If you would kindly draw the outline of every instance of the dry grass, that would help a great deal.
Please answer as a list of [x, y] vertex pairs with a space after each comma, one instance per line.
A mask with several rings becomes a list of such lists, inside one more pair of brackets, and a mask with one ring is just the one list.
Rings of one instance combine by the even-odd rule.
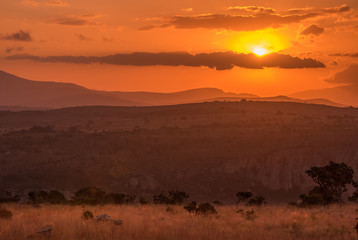
[[51, 239], [56, 240], [60, 239], [69, 240], [84, 239], [88, 240], [135, 239], [149, 240], [154, 239], [159, 240], [164, 239], [177, 240], [205, 240], [228, 240], [232, 239], [239, 240], [267, 240], [299, 239], [306, 240], [335, 239], [339, 240], [348, 239], [357, 239], [357, 234], [354, 228], [357, 222], [354, 218], [358, 217], [357, 205], [324, 207], [311, 209], [300, 209], [284, 206], [270, 206], [255, 210], [255, 216], [251, 221], [236, 212], [235, 207], [229, 206], [217, 207], [219, 214], [211, 217], [194, 216], [186, 212], [182, 206], [173, 206], [173, 211], [167, 212], [165, 206], [103, 206], [85, 207], [96, 215], [106, 213], [114, 218], [121, 218], [124, 222], [123, 226], [117, 226], [111, 223], [88, 221], [81, 220], [83, 207], [61, 206], [44, 206], [36, 209], [28, 205], [6, 205], [5, 207], [13, 212], [13, 218], [9, 220], [0, 220], [0, 240], [23, 240], [38, 229], [50, 223], [53, 227]]

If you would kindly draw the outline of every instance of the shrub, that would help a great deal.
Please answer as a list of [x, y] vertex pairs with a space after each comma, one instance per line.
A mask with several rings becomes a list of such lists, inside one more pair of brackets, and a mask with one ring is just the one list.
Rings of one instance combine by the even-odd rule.
[[190, 213], [196, 213], [197, 207], [198, 207], [196, 202], [194, 201], [188, 204], [189, 205], [184, 206], [184, 209], [188, 211]]
[[7, 208], [0, 207], [0, 218], [2, 219], [9, 220], [11, 219], [13, 215], [11, 211], [6, 209]]
[[207, 203], [203, 203], [199, 205], [196, 212], [198, 213], [196, 214], [206, 215], [217, 214], [217, 211], [216, 210], [211, 204]]
[[17, 202], [21, 199], [20, 198], [18, 195], [14, 195], [9, 191], [1, 190], [0, 193], [0, 203], [9, 202]]
[[159, 194], [154, 194], [153, 196], [153, 200], [155, 204], [182, 204], [189, 196], [187, 193], [179, 191], [169, 191], [168, 194], [166, 194], [162, 192]]
[[202, 215], [206, 216], [214, 214], [217, 214], [217, 212], [215, 208], [211, 204], [207, 203], [203, 203], [199, 205], [194, 201], [189, 204], [185, 206], [184, 205], [184, 209], [191, 213], [198, 215]]
[[74, 201], [78, 204], [87, 204], [91, 205], [104, 204], [106, 201], [106, 195], [105, 191], [99, 188], [93, 187], [87, 187], [82, 189], [81, 189], [75, 193], [75, 195], [73, 198]]
[[108, 203], [119, 204], [124, 204], [125, 202], [126, 194], [124, 193], [110, 193], [105, 196], [105, 198], [104, 202]]
[[29, 198], [34, 204], [48, 203], [53, 204], [63, 204], [67, 202], [67, 200], [63, 194], [57, 191], [53, 190], [49, 192], [43, 191], [33, 192], [29, 192], [28, 194]]
[[237, 193], [236, 194], [237, 199], [238, 197], [237, 203], [244, 201], [246, 201], [252, 197], [253, 195], [253, 193], [251, 192], [239, 192]]
[[267, 203], [264, 197], [260, 196], [255, 196], [257, 197], [254, 197], [250, 199], [249, 200], [246, 204], [248, 206], [257, 206], [261, 207], [262, 205], [266, 205]]
[[82, 215], [82, 219], [85, 220], [90, 220], [94, 218], [94, 216], [92, 212], [88, 210], [87, 210], [83, 212]]
[[126, 196], [124, 202], [126, 204], [133, 204], [135, 202], [136, 196], [137, 195], [131, 194], [127, 195]]
[[223, 204], [224, 203], [219, 201], [215, 200], [217, 201], [213, 201], [213, 204], [217, 206], [222, 206]]
[[257, 215], [256, 215], [254, 210], [252, 208], [252, 210], [244, 212], [243, 212], [242, 216], [247, 220], [253, 221], [253, 220], [257, 218]]
[[142, 206], [143, 205], [149, 204], [149, 201], [144, 198], [145, 197], [141, 197], [139, 198], [139, 202]]

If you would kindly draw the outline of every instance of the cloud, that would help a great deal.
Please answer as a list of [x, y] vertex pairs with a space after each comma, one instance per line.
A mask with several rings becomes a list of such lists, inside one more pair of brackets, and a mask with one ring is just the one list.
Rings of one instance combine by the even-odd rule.
[[301, 14], [314, 13], [312, 12], [319, 13], [326, 13], [330, 14], [339, 13], [349, 12], [351, 9], [352, 8], [347, 5], [343, 5], [338, 7], [324, 8], [299, 8], [289, 9], [287, 12], [290, 14]]
[[25, 32], [21, 30], [20, 31], [10, 34], [0, 35], [0, 39], [3, 40], [20, 41], [31, 41], [33, 40], [29, 32]]
[[76, 35], [80, 41], [88, 41], [92, 40], [92, 39], [85, 36], [81, 34], [78, 34]]
[[20, 52], [23, 51], [24, 47], [20, 47], [22, 46], [18, 47], [12, 47], [6, 48], [5, 52], [8, 53], [16, 52]]
[[311, 25], [301, 32], [301, 35], [315, 35], [317, 36], [323, 33], [324, 33], [325, 29], [321, 27], [318, 26], [318, 25], [312, 24], [314, 25]]
[[150, 30], [154, 28], [162, 27], [166, 27], [173, 26], [178, 29], [194, 29], [198, 28], [217, 29], [222, 29], [240, 31], [244, 31], [257, 30], [266, 28], [270, 27], [274, 28], [278, 28], [286, 24], [301, 22], [301, 21], [309, 18], [313, 18], [322, 14], [317, 13], [311, 13], [300, 15], [290, 15], [284, 16], [273, 14], [267, 14], [260, 13], [255, 15], [234, 15], [212, 14], [202, 15], [189, 17], [181, 16], [176, 16], [170, 19], [168, 24], [164, 24], [157, 26], [142, 27], [141, 30]]
[[29, 55], [12, 55], [5, 58], [9, 60], [17, 60], [26, 59], [41, 62], [57, 62], [83, 64], [99, 63], [104, 64], [143, 66], [180, 66], [203, 67], [207, 67], [219, 70], [228, 70], [237, 67], [256, 69], [261, 69], [265, 67], [289, 68], [324, 68], [325, 66], [322, 62], [309, 58], [299, 59], [301, 58], [275, 53], [259, 57], [253, 54], [239, 54], [231, 52], [225, 52], [203, 53], [194, 55], [189, 53], [183, 52], [148, 53], [144, 52], [135, 52], [137, 53], [111, 55], [105, 56], [50, 56], [44, 57]]
[[329, 8], [307, 8], [291, 9], [287, 11], [281, 11], [279, 12], [272, 8], [257, 6], [232, 6], [227, 8], [228, 11], [234, 14], [207, 14], [192, 16], [175, 16], [166, 20], [166, 23], [158, 25], [152, 25], [141, 27], [140, 30], [151, 30], [157, 28], [169, 27], [172, 26], [178, 29], [195, 29], [199, 28], [214, 29], [221, 29], [237, 31], [251, 31], [263, 29], [271, 27], [272, 28], [278, 28], [289, 24], [302, 22], [307, 19], [318, 17], [323, 17], [339, 13], [343, 13], [351, 11], [351, 7], [343, 4], [342, 6]]
[[182, 11], [187, 12], [192, 12], [193, 10], [193, 8], [185, 8], [183, 9], [182, 10]]
[[358, 57], [358, 53], [348, 53], [344, 54], [340, 53], [335, 53], [337, 54], [331, 54], [328, 56], [333, 56], [346, 57], [344, 56], [349, 57], [357, 58]]
[[43, 1], [35, 0], [24, 0], [21, 2], [23, 5], [35, 7], [38, 6], [48, 6], [63, 7], [68, 6], [70, 5], [62, 0], [46, 0], [48, 1], [42, 0]]
[[267, 13], [271, 14], [276, 13], [276, 10], [272, 8], [257, 6], [231, 6], [233, 7], [228, 7], [228, 10], [233, 12], [248, 13]]
[[62, 25], [79, 26], [87, 25], [91, 24], [91, 22], [83, 18], [77, 17], [66, 17], [64, 18], [58, 18], [53, 20], [53, 22]]
[[71, 26], [77, 26], [96, 25], [103, 25], [94, 20], [100, 17], [100, 15], [96, 14], [86, 14], [84, 15], [72, 15], [60, 18], [52, 19], [48, 20], [51, 22], [57, 24]]
[[325, 80], [326, 82], [333, 83], [343, 83], [354, 84], [358, 84], [358, 64], [352, 64], [351, 66], [346, 69], [342, 71], [337, 73], [330, 78]]

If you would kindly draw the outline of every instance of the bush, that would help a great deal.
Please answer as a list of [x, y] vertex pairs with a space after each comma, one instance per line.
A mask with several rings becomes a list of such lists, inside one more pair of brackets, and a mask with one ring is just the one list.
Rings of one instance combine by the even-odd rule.
[[139, 198], [139, 202], [142, 206], [143, 205], [149, 204], [149, 201], [144, 198], [145, 197], [141, 197]]
[[266, 205], [267, 203], [264, 197], [260, 196], [255, 196], [257, 197], [254, 197], [250, 199], [249, 200], [246, 204], [248, 206], [257, 206], [261, 207], [262, 205]]
[[168, 194], [164, 194], [163, 192], [159, 194], [154, 194], [153, 196], [153, 200], [155, 204], [182, 204], [189, 196], [187, 193], [179, 191], [169, 191]]
[[190, 213], [196, 213], [196, 211], [198, 207], [196, 202], [194, 201], [188, 204], [189, 205], [184, 206], [184, 209], [188, 211]]
[[78, 204], [85, 204], [94, 205], [103, 204], [109, 199], [106, 199], [106, 195], [105, 191], [99, 188], [93, 187], [88, 187], [81, 189], [75, 193], [75, 195], [73, 198], [74, 202]]
[[11, 219], [13, 215], [11, 211], [6, 209], [7, 208], [0, 207], [0, 219], [10, 220]]
[[237, 199], [238, 197], [237, 204], [243, 201], [247, 201], [249, 199], [253, 196], [253, 193], [251, 192], [240, 192], [236, 193], [236, 195]]
[[217, 211], [216, 210], [211, 204], [207, 203], [202, 203], [204, 204], [200, 204], [197, 209], [197, 214], [207, 215], [216, 214], [217, 214]]
[[21, 199], [20, 198], [18, 195], [14, 195], [9, 191], [1, 190], [0, 193], [0, 203], [9, 202], [17, 202]]
[[108, 203], [117, 204], [124, 204], [125, 202], [126, 194], [124, 193], [110, 193], [105, 196], [105, 198], [104, 202]]
[[194, 201], [189, 204], [185, 206], [184, 205], [184, 209], [191, 213], [198, 215], [202, 215], [206, 216], [214, 214], [217, 214], [217, 212], [215, 208], [211, 204], [207, 203], [203, 203], [199, 205]]
[[93, 213], [91, 211], [87, 210], [83, 212], [82, 215], [82, 219], [85, 220], [92, 220], [94, 217]]
[[52, 204], [64, 204], [68, 201], [67, 200], [63, 194], [57, 191], [53, 190], [49, 192], [44, 191], [32, 192], [30, 192], [28, 193], [29, 199], [35, 204], [47, 203]]

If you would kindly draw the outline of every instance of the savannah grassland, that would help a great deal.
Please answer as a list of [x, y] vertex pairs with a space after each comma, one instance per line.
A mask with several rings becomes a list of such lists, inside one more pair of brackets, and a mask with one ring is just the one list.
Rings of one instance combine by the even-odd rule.
[[[12, 240], [23, 239], [45, 225], [51, 224], [53, 228], [50, 239], [56, 240], [61, 239], [75, 240], [80, 239], [92, 240], [129, 239], [167, 239], [174, 240], [178, 239], [193, 240], [228, 240], [232, 239], [239, 240], [267, 240], [300, 239], [304, 240], [349, 239], [357, 239], [356, 226], [358, 214], [357, 205], [348, 205], [311, 208], [300, 208], [285, 206], [268, 206], [258, 209], [254, 209], [255, 213], [249, 218], [236, 212], [236, 206], [221, 206], [217, 207], [218, 214], [211, 216], [195, 216], [185, 211], [182, 206], [174, 206], [156, 205], [132, 206], [119, 206], [112, 205], [83, 207], [79, 206], [44, 205], [40, 208], [34, 208], [30, 205], [3, 205], [14, 213], [11, 220], [0, 220], [0, 240]], [[106, 222], [96, 222], [92, 220], [82, 220], [81, 217], [83, 209], [90, 210], [95, 215], [106, 213], [113, 218], [119, 218], [123, 220], [123, 225], [119, 226]], [[249, 211], [252, 209], [247, 207], [244, 211]]]

